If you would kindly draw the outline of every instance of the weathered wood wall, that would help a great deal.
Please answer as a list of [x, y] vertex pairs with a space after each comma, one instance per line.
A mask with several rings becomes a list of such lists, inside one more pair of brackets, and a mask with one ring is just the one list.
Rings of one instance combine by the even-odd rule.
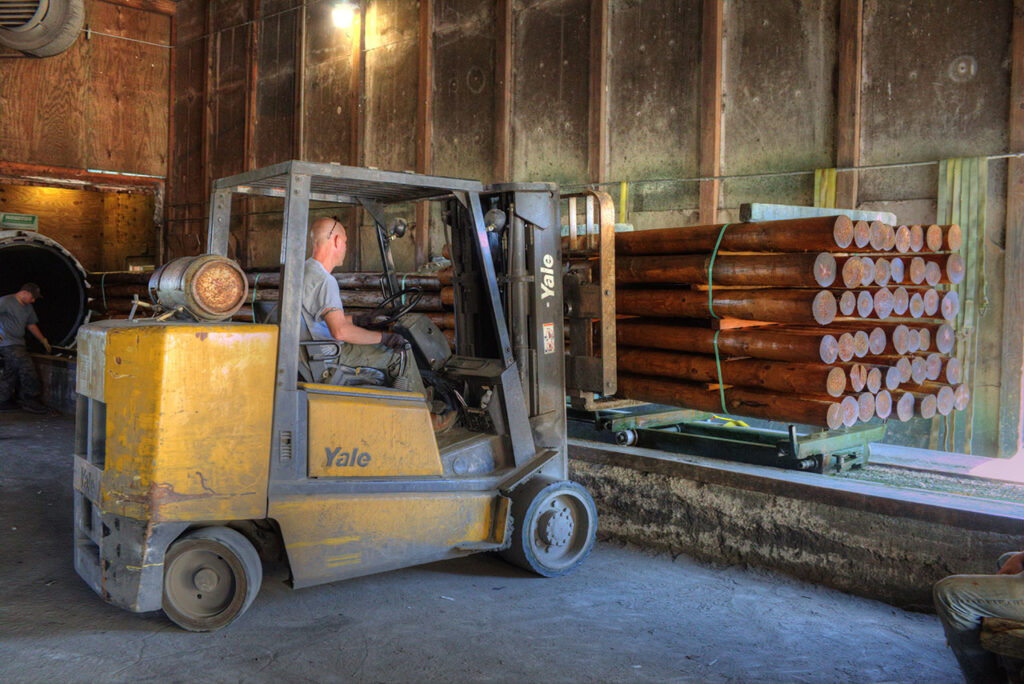
[[126, 256], [155, 255], [159, 249], [156, 218], [168, 165], [169, 105], [173, 5], [156, 1], [146, 10], [112, 1], [86, 0], [86, 29], [70, 49], [53, 57], [38, 59], [7, 50], [0, 55], [0, 175], [11, 183], [0, 183], [0, 210], [39, 215], [40, 232], [59, 241], [90, 270], [123, 270]]
[[40, 233], [55, 240], [67, 249], [90, 271], [124, 270], [127, 256], [155, 255], [157, 245], [153, 222], [155, 197], [152, 193], [107, 192], [49, 187], [38, 187], [0, 183], [0, 210], [38, 215]]
[[0, 161], [75, 169], [89, 169], [163, 177], [167, 170], [171, 20], [170, 16], [96, 0], [86, 0], [86, 24], [91, 33], [81, 35], [69, 50], [54, 57], [35, 59], [8, 52], [0, 59]]
[[[329, 3], [295, 0], [184, 0], [179, 5], [175, 51], [174, 134], [170, 176], [168, 245], [173, 255], [201, 251], [210, 179], [292, 157], [411, 170], [426, 159], [431, 173], [495, 180], [546, 180], [568, 185], [607, 180], [617, 201], [619, 181], [630, 183], [626, 220], [640, 228], [692, 223], [715, 215], [733, 221], [743, 201], [811, 204], [814, 168], [850, 165], [883, 165], [1005, 153], [1009, 150], [1011, 79], [1024, 79], [1010, 54], [1014, 2], [1007, 0], [890, 3], [879, 0], [746, 0], [719, 5], [719, 0], [424, 0], [426, 11], [410, 0], [364, 0], [361, 16], [349, 30], [332, 26]], [[1002, 321], [1004, 275], [1024, 267], [1019, 247], [1005, 264], [1006, 161], [990, 164], [986, 277], [989, 295], [979, 347], [986, 360], [979, 376], [974, 452], [996, 453], [1000, 402], [1016, 403], [1002, 376], [1020, 381], [1020, 356], [1005, 369], [999, 364], [1005, 329], [1021, 340], [1021, 320]], [[841, 197], [857, 207], [895, 211], [904, 222], [932, 222], [936, 216], [936, 164], [843, 173]], [[249, 201], [234, 227], [233, 248], [251, 267], [276, 264], [279, 205]], [[429, 76], [430, 126], [417, 128], [420, 74]], [[358, 236], [353, 263], [375, 265], [374, 242]], [[397, 256], [400, 269], [415, 266], [414, 240], [400, 241]], [[426, 256], [438, 253], [441, 236], [435, 219]], [[705, 177], [720, 168], [721, 181]]]

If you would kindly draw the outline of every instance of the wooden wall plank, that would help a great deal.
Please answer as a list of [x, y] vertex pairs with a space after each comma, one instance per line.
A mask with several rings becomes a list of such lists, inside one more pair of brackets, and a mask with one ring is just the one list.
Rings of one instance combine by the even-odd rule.
[[[420, 0], [419, 9], [418, 58], [416, 131], [416, 172], [428, 174], [432, 172], [432, 147], [434, 84], [433, 80], [434, 68], [433, 63], [434, 41], [434, 0]], [[429, 260], [430, 205], [425, 202], [418, 202], [416, 208], [416, 214], [414, 234], [415, 246], [415, 264], [418, 268]]]
[[479, 179], [486, 182], [495, 177], [496, 135], [495, 110], [498, 89], [496, 85], [496, 3], [481, 3], [474, 0], [437, 0], [435, 4], [434, 65], [434, 103], [432, 160], [434, 172], [441, 175]]
[[245, 156], [246, 105], [248, 98], [246, 87], [248, 80], [249, 28], [243, 24], [220, 31], [211, 36], [212, 48], [211, 79], [209, 109], [210, 156], [208, 173], [211, 180], [242, 172], [245, 167]]
[[87, 270], [111, 270], [124, 268], [124, 257], [150, 252], [155, 248], [154, 205], [155, 197], [152, 192], [103, 192], [75, 189], [47, 188], [0, 183], [0, 210], [33, 214], [39, 217], [39, 232], [57, 241], [74, 255]]
[[[702, 177], [712, 177], [720, 175], [721, 151], [722, 58], [723, 54], [723, 0], [704, 0], [702, 11], [701, 56], [701, 126], [699, 170]], [[720, 182], [717, 178], [700, 182], [699, 214], [701, 223], [715, 223], [717, 219], [720, 189]]]
[[588, 152], [589, 178], [592, 182], [601, 183], [608, 179], [608, 105], [609, 101], [608, 82], [609, 0], [591, 0], [590, 66]]
[[259, 23], [260, 31], [258, 54], [257, 79], [255, 93], [254, 166], [258, 168], [294, 158], [295, 139], [297, 54], [294, 46], [298, 41], [300, 11], [296, 9], [275, 14], [266, 11], [266, 17]]
[[[1004, 268], [1003, 307], [1002, 382], [1000, 388], [1000, 421], [999, 450], [1001, 456], [1011, 457], [1023, 453], [1022, 434], [1024, 430], [1024, 297], [1019, 296], [1024, 290], [1024, 159], [1010, 159], [1008, 166]], [[1024, 152], [1024, 0], [1014, 0], [1010, 62], [1011, 84], [1009, 119], [1009, 151]]]
[[[839, 0], [838, 73], [836, 117], [836, 167], [857, 167], [860, 161], [863, 7], [863, 0]], [[859, 171], [847, 171], [836, 174], [836, 206], [856, 209], [857, 205]]]
[[512, 180], [512, 97], [514, 58], [513, 51], [514, 29], [514, 0], [497, 0], [495, 13], [496, 25], [495, 51], [496, 55], [495, 74], [495, 105], [494, 130], [495, 162], [493, 181], [499, 182]]
[[64, 53], [43, 59], [16, 57], [3, 59], [0, 65], [0, 144], [0, 159], [7, 161], [79, 168], [87, 168], [86, 139], [89, 125], [86, 113], [87, 95], [81, 84], [87, 81], [92, 45], [80, 38]]
[[588, 180], [588, 161], [590, 66], [590, 0], [550, 0], [546, 2], [525, 3], [515, 13], [514, 98], [512, 177], [518, 181], [553, 181], [564, 185], [582, 183]]
[[[167, 136], [169, 112], [170, 49], [135, 41], [121, 40], [97, 34], [90, 42], [91, 60], [87, 84], [87, 115], [91, 128], [86, 138], [88, 168], [162, 176], [167, 172]], [[95, 2], [92, 7], [91, 20], [99, 31], [168, 46], [170, 39], [170, 17], [103, 2]], [[107, 135], [96, 135], [101, 131], [109, 131]]]
[[170, 17], [176, 16], [177, 10], [177, 3], [173, 0], [101, 0], [104, 2], [140, 10], [151, 13], [160, 14]]
[[333, 26], [330, 16], [331, 5], [327, 2], [307, 6], [305, 30], [306, 43], [303, 104], [304, 112], [302, 158], [312, 161], [352, 163], [354, 103], [352, 97], [352, 67], [353, 51], [358, 51], [359, 26], [354, 23], [351, 29], [343, 31]]

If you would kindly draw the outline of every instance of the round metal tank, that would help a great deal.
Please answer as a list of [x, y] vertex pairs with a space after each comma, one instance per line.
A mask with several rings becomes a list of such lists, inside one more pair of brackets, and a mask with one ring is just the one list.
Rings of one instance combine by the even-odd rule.
[[[0, 296], [15, 293], [25, 282], [33, 282], [39, 285], [43, 297], [34, 304], [41, 331], [54, 346], [69, 346], [74, 340], [79, 327], [84, 321], [87, 314], [86, 285], [86, 271], [72, 254], [54, 240], [30, 231], [0, 230]], [[36, 345], [34, 338], [27, 334], [28, 345]]]
[[237, 263], [226, 257], [210, 254], [178, 258], [162, 266], [153, 273], [148, 285], [151, 298], [154, 302], [167, 309], [181, 309], [199, 320], [214, 321], [224, 320], [239, 310], [245, 301], [248, 291], [245, 273]]

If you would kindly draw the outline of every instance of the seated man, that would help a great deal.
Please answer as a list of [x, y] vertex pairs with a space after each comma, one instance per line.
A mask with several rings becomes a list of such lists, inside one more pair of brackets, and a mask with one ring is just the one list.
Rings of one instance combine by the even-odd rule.
[[945, 630], [947, 640], [959, 663], [966, 681], [971, 684], [984, 682], [1005, 681], [1006, 677], [1002, 672], [994, 655], [982, 648], [980, 638], [982, 618], [991, 617], [1024, 622], [1024, 552], [1004, 554], [1000, 559], [1000, 568], [997, 575], [957, 575], [946, 577], [935, 584], [933, 592], [936, 610]]
[[312, 255], [305, 263], [301, 313], [303, 322], [301, 338], [305, 340], [329, 340], [342, 342], [338, 363], [350, 367], [366, 366], [382, 370], [393, 380], [402, 377], [408, 390], [426, 394], [412, 351], [402, 351], [407, 345], [406, 340], [396, 333], [372, 331], [358, 326], [344, 311], [338, 284], [330, 272], [344, 262], [347, 246], [347, 235], [344, 227], [337, 219], [323, 218], [314, 222], [310, 232]]

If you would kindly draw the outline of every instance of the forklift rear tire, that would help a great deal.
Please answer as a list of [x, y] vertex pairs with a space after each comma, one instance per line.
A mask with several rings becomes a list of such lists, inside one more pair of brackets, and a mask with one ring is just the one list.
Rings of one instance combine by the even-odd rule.
[[164, 561], [163, 611], [175, 623], [188, 631], [213, 631], [226, 626], [248, 609], [258, 593], [262, 580], [262, 567], [257, 551], [246, 537], [233, 529], [218, 526], [198, 529], [183, 535], [170, 546]]
[[510, 548], [500, 553], [507, 561], [545, 577], [561, 576], [572, 572], [590, 553], [594, 545], [597, 525], [596, 507], [590, 494], [580, 484], [546, 477], [535, 477], [512, 492], [513, 537]]

